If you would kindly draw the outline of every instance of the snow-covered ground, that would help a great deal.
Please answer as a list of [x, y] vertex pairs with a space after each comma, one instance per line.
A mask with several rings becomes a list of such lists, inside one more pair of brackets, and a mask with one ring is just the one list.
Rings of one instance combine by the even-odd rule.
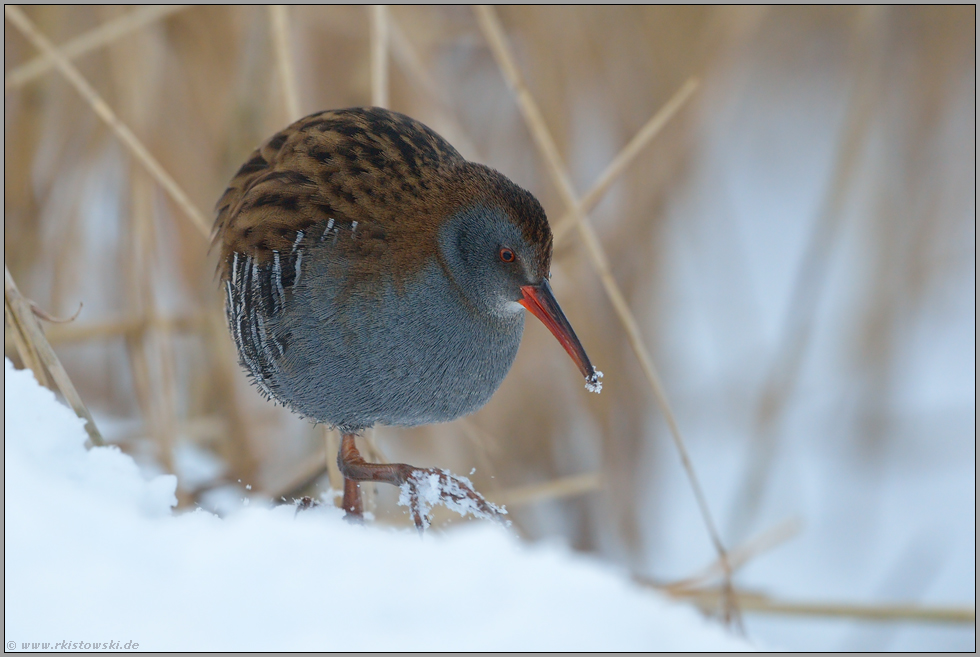
[[555, 545], [528, 547], [502, 527], [487, 522], [471, 523], [443, 534], [429, 533], [421, 541], [415, 532], [352, 526], [343, 521], [340, 510], [323, 507], [297, 514], [293, 507], [249, 508], [224, 520], [203, 511], [174, 515], [176, 478], [169, 474], [145, 481], [132, 459], [113, 447], [86, 449], [82, 422], [26, 371], [17, 371], [5, 360], [5, 642], [8, 652], [41, 647], [124, 648], [135, 643], [140, 650], [737, 650], [752, 648], [699, 616], [697, 612], [632, 584], [624, 573]]

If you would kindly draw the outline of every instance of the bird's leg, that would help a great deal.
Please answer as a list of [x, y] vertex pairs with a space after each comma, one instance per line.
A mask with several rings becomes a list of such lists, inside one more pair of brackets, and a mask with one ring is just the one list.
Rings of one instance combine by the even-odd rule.
[[366, 480], [358, 477], [360, 467], [366, 464], [356, 448], [353, 434], [343, 434], [342, 443], [338, 455], [338, 467], [344, 478], [344, 489], [342, 507], [346, 513], [345, 518], [350, 521], [363, 522], [363, 505], [358, 481]]
[[363, 506], [359, 483], [351, 479], [344, 478], [344, 490], [342, 506], [346, 513], [346, 519], [354, 521], [363, 521]]
[[499, 518], [505, 511], [488, 502], [465, 481], [444, 470], [419, 468], [405, 464], [373, 464], [365, 461], [356, 447], [354, 434], [344, 433], [338, 457], [338, 466], [345, 479], [343, 507], [347, 513], [346, 517], [353, 520], [361, 519], [363, 515], [358, 482], [366, 481], [387, 483], [402, 487], [416, 527], [420, 532], [429, 526], [427, 511], [434, 503], [441, 502], [462, 514], [469, 513], [478, 517]]
[[347, 514], [347, 519], [358, 520], [363, 519], [363, 507], [360, 493], [359, 482], [384, 482], [396, 485], [401, 485], [411, 475], [412, 467], [404, 464], [372, 464], [364, 460], [356, 447], [354, 434], [345, 433], [342, 437], [342, 441], [338, 456], [338, 467], [345, 479], [344, 484], [344, 493], [342, 505]]

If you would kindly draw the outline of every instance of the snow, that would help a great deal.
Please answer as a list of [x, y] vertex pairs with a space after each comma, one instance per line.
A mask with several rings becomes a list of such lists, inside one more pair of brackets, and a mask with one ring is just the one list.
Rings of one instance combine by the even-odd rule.
[[18, 371], [5, 361], [5, 643], [19, 650], [33, 642], [137, 643], [142, 650], [742, 650], [752, 647], [688, 608], [629, 582], [624, 573], [555, 545], [527, 546], [498, 523], [472, 522], [441, 534], [429, 531], [421, 541], [415, 532], [347, 524], [338, 509], [325, 504], [303, 513], [288, 505], [266, 508], [254, 503], [223, 519], [203, 511], [175, 514], [177, 478], [166, 474], [145, 481], [132, 459], [113, 446], [86, 450], [83, 423], [25, 371]]
[[471, 480], [465, 477], [455, 475], [446, 470], [420, 470], [413, 474], [401, 487], [397, 505], [409, 507], [413, 517], [417, 517], [423, 528], [427, 529], [430, 524], [430, 510], [435, 506], [440, 504], [464, 517], [468, 515], [485, 520], [497, 520], [510, 525], [501, 518], [508, 513], [505, 508], [499, 507], [485, 500], [474, 488]]
[[589, 391], [597, 394], [601, 393], [602, 385], [603, 372], [596, 370], [594, 367], [592, 374], [586, 378], [585, 388]]

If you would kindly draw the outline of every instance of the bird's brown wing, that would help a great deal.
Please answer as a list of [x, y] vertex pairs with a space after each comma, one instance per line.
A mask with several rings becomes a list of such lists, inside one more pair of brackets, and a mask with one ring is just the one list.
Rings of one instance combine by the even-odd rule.
[[353, 250], [365, 266], [404, 273], [414, 268], [411, 262], [398, 262], [399, 256], [423, 259], [436, 245], [435, 235], [446, 171], [465, 161], [451, 145], [426, 126], [406, 116], [375, 107], [325, 111], [301, 119], [273, 136], [254, 152], [236, 174], [218, 202], [211, 244], [219, 248], [221, 278], [227, 279], [234, 253], [253, 257], [259, 264], [271, 262], [274, 253], [287, 253], [311, 231], [350, 230], [352, 239], [343, 241], [338, 248]]

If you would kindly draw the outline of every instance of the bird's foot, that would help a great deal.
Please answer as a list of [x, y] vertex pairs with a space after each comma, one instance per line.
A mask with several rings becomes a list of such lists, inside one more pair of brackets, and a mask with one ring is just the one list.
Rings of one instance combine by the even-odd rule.
[[469, 479], [454, 475], [448, 471], [431, 468], [413, 468], [400, 486], [399, 505], [409, 507], [415, 526], [421, 534], [430, 524], [429, 512], [434, 505], [441, 504], [465, 517], [468, 514], [481, 519], [489, 519], [504, 522], [503, 517], [507, 512], [505, 508], [499, 507], [488, 501], [474, 489]]
[[367, 463], [357, 450], [354, 434], [344, 434], [338, 458], [338, 466], [345, 479], [344, 486], [343, 507], [346, 512], [345, 518], [352, 522], [363, 522], [363, 509], [358, 482], [382, 482], [398, 486], [402, 490], [397, 504], [409, 507], [414, 523], [420, 533], [430, 526], [429, 510], [440, 503], [464, 517], [468, 514], [477, 518], [503, 521], [506, 510], [489, 502], [475, 491], [469, 479], [457, 476], [445, 470], [429, 468], [420, 468], [406, 464], [379, 464]]

